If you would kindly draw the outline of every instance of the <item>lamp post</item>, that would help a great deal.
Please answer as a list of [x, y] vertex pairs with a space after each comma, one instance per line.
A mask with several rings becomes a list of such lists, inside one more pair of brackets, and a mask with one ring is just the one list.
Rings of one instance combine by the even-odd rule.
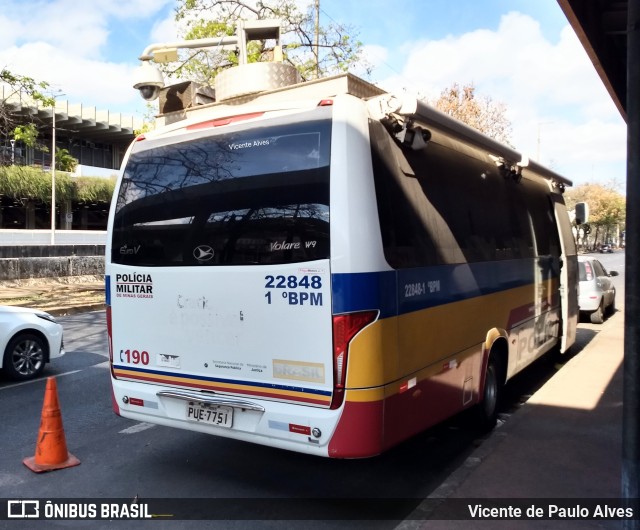
[[50, 244], [55, 246], [55, 219], [56, 197], [55, 187], [56, 185], [55, 161], [56, 139], [56, 128], [55, 124], [56, 118], [56, 110], [55, 97], [52, 110], [52, 145], [51, 168], [52, 181], [51, 204], [51, 235]]
[[537, 151], [536, 160], [541, 163], [540, 156], [541, 134], [541, 126], [543, 125], [547, 125], [555, 123], [552, 121], [546, 121], [544, 122], [538, 122], [537, 133]]
[[14, 165], [15, 163], [15, 139], [10, 139], [11, 151], [11, 165]]

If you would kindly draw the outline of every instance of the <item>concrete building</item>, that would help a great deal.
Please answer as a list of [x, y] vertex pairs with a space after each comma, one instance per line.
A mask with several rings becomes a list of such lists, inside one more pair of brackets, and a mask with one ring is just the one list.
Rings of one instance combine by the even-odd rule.
[[[40, 103], [22, 95], [9, 86], [0, 84], [0, 101], [19, 122], [36, 124], [39, 132], [38, 143], [47, 148], [28, 147], [7, 137], [0, 136], [0, 166], [14, 165], [36, 167], [48, 172], [51, 168], [53, 138], [55, 133], [55, 144], [58, 149], [66, 149], [79, 163], [72, 178], [85, 177], [108, 178], [117, 174], [126, 150], [135, 135], [134, 131], [142, 126], [142, 119], [77, 103], [73, 104], [63, 99], [56, 99], [55, 108], [43, 107]], [[9, 237], [5, 231], [28, 230], [51, 230], [51, 215], [50, 202], [37, 201], [29, 197], [0, 196], [0, 244], [7, 244], [10, 239], [15, 244], [16, 237]], [[75, 204], [71, 202], [56, 201], [56, 230], [105, 230], [109, 203], [102, 202]]]

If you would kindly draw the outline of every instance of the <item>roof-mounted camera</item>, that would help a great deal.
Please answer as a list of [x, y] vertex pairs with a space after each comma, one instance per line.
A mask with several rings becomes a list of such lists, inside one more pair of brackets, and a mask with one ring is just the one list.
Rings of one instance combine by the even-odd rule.
[[147, 101], [155, 100], [159, 95], [160, 91], [164, 86], [164, 82], [163, 75], [157, 67], [149, 61], [143, 61], [136, 71], [135, 74], [133, 87], [139, 91], [142, 98]]

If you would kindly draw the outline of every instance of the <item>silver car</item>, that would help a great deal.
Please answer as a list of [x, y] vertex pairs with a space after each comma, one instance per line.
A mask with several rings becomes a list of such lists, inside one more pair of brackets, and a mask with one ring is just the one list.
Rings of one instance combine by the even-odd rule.
[[599, 260], [593, 258], [588, 256], [578, 256], [579, 276], [579, 293], [578, 304], [581, 313], [588, 314], [592, 323], [599, 324], [603, 322], [605, 315], [612, 314], [615, 310], [615, 300], [616, 290], [610, 277], [619, 275], [617, 271], [607, 271]]
[[27, 308], [8, 306], [0, 306], [0, 367], [6, 376], [15, 380], [27, 380], [36, 377], [42, 373], [46, 363], [55, 358], [63, 356], [65, 352], [63, 342], [63, 329], [53, 316], [43, 311]]

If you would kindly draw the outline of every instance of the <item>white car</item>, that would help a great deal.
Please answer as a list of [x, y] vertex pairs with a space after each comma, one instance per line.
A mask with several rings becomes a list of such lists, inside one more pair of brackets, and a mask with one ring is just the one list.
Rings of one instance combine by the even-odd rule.
[[0, 306], [0, 367], [6, 376], [12, 379], [21, 381], [34, 378], [41, 374], [44, 369], [46, 363], [65, 354], [63, 339], [63, 329], [53, 316], [43, 311], [21, 307], [5, 306]]
[[579, 256], [578, 260], [579, 270], [579, 294], [578, 303], [580, 312], [584, 314], [588, 314], [591, 322], [595, 324], [599, 324], [603, 323], [605, 315], [611, 314], [615, 312], [615, 302], [616, 290], [611, 278], [618, 275], [618, 271], [607, 271], [598, 259], [587, 256]]

